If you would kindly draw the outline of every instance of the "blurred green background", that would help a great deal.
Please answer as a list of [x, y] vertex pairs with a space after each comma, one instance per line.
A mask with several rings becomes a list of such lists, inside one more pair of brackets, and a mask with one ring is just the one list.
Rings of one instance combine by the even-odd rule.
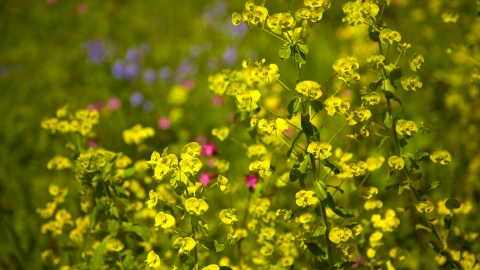
[[[49, 269], [41, 261], [39, 254], [48, 246], [48, 238], [39, 231], [42, 221], [34, 211], [48, 201], [47, 187], [51, 181], [70, 188], [69, 208], [79, 207], [74, 199], [77, 183], [68, 172], [48, 171], [45, 165], [53, 155], [64, 152], [64, 142], [40, 128], [41, 119], [54, 116], [56, 109], [68, 103], [71, 112], [86, 107], [102, 109], [95, 144], [114, 151], [122, 151], [134, 159], [148, 159], [153, 149], [158, 151], [171, 144], [191, 141], [201, 134], [211, 139], [210, 129], [228, 122], [228, 116], [235, 108], [227, 102], [223, 107], [208, 89], [208, 75], [229, 67], [241, 68], [240, 63], [247, 56], [254, 60], [264, 58], [279, 65], [282, 81], [294, 84], [297, 75], [291, 62], [281, 62], [278, 56], [279, 41], [258, 29], [249, 29], [244, 25], [235, 28], [230, 22], [231, 12], [243, 10], [244, 1], [124, 1], [116, 0], [94, 1], [70, 1], [60, 0], [26, 1], [1, 0], [0, 5], [0, 205], [0, 269]], [[477, 210], [480, 193], [480, 156], [479, 145], [480, 103], [479, 82], [472, 83], [471, 72], [480, 66], [480, 22], [475, 1], [411, 1], [393, 1], [384, 11], [383, 20], [393, 29], [401, 33], [403, 41], [413, 44], [408, 53], [419, 52], [425, 57], [425, 63], [417, 74], [423, 79], [424, 87], [415, 93], [401, 92], [400, 97], [405, 103], [406, 119], [432, 124], [432, 132], [422, 138], [422, 146], [427, 152], [445, 148], [453, 155], [453, 163], [435, 176], [443, 183], [442, 189], [433, 195], [437, 200], [452, 196], [471, 200]], [[304, 78], [323, 82], [333, 75], [332, 63], [341, 56], [356, 55], [361, 65], [365, 65], [366, 55], [377, 48], [368, 49], [366, 32], [363, 28], [351, 27], [341, 22], [343, 1], [333, 1], [332, 7], [312, 29], [307, 63], [302, 70]], [[124, 143], [120, 132], [138, 123], [155, 128], [156, 132], [147, 149], [137, 149]], [[185, 103], [177, 104], [169, 98], [169, 92], [176, 84], [191, 90]], [[459, 21], [453, 25], [442, 22], [442, 14], [446, 11], [454, 11], [460, 15]], [[461, 221], [470, 230], [478, 229], [480, 225], [477, 215], [470, 215]], [[269, 0], [271, 14], [285, 10], [284, 4]], [[164, 117], [175, 119], [168, 128], [158, 125]], [[407, 58], [402, 59], [404, 72], [409, 73]], [[336, 83], [325, 84], [327, 95]], [[352, 91], [356, 93], [361, 84], [352, 84]], [[302, 1], [295, 1], [295, 6], [302, 7]]]

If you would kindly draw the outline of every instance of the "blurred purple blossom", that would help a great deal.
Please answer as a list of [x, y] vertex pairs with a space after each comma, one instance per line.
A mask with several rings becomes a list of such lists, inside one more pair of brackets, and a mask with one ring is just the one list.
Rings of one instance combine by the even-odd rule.
[[144, 105], [143, 103], [143, 108], [145, 112], [149, 112], [148, 113], [153, 111], [155, 106], [153, 102], [149, 101], [145, 101]]
[[150, 51], [150, 45], [147, 43], [142, 43], [139, 48], [139, 50], [140, 54], [144, 56], [145, 55], [147, 55]]
[[231, 18], [227, 18], [227, 23], [224, 25], [227, 25], [227, 34], [228, 32], [231, 37], [238, 39], [242, 38], [248, 31], [248, 27], [247, 24], [243, 23], [238, 26], [233, 25], [231, 21]]
[[149, 68], [144, 72], [144, 79], [145, 83], [150, 85], [154, 83], [155, 79], [155, 71], [153, 69]]
[[126, 67], [125, 62], [121, 60], [117, 60], [113, 65], [112, 70], [113, 75], [117, 78], [120, 79], [124, 77], [124, 75]]
[[125, 59], [128, 61], [133, 62], [137, 61], [139, 57], [139, 54], [137, 49], [135, 48], [129, 48], [126, 53]]
[[[361, 265], [366, 266], [368, 266], [368, 260], [364, 258], [359, 255], [357, 255], [356, 258], [356, 263], [353, 265], [352, 266], [353, 268], [357, 268]], [[371, 268], [372, 270], [372, 267]]]
[[87, 41], [84, 45], [87, 52], [88, 57], [88, 61], [94, 64], [98, 64], [104, 61], [105, 60], [104, 49], [104, 44], [102, 41], [98, 40], [89, 40], [91, 41]]
[[207, 5], [204, 10], [203, 17], [203, 21], [205, 25], [210, 25], [216, 28], [216, 29], [220, 29], [221, 22], [220, 21], [224, 19], [226, 15], [227, 9], [227, 5], [226, 1], [221, 0], [211, 5]]
[[218, 65], [218, 59], [216, 57], [212, 56], [210, 56], [207, 61], [207, 68], [209, 71], [213, 71], [217, 69]]
[[224, 51], [223, 55], [223, 59], [225, 63], [225, 64], [229, 66], [234, 64], [237, 58], [237, 49], [234, 47], [229, 47]]
[[125, 65], [124, 75], [123, 73], [123, 78], [130, 80], [134, 79], [138, 76], [139, 70], [137, 64], [132, 63]]
[[212, 168], [216, 167], [215, 166], [215, 160], [216, 159], [212, 158], [208, 160], [208, 166]]
[[159, 71], [159, 77], [164, 80], [166, 80], [170, 78], [172, 73], [170, 68], [168, 67], [162, 67]]
[[176, 74], [177, 79], [181, 80], [190, 75], [192, 75], [196, 73], [197, 72], [197, 68], [195, 64], [188, 60], [183, 60], [185, 61], [182, 61], [177, 69]]
[[141, 105], [144, 99], [144, 97], [142, 93], [137, 91], [133, 93], [132, 94], [130, 97], [130, 102], [133, 107], [137, 107], [137, 106]]

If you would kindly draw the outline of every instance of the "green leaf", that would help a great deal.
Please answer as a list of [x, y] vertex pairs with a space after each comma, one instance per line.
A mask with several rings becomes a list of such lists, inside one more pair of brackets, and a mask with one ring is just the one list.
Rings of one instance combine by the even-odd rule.
[[379, 33], [375, 28], [374, 30], [373, 26], [369, 26], [369, 36], [370, 40], [374, 41], [372, 42], [376, 42], [380, 41], [379, 37]]
[[331, 161], [327, 158], [328, 159], [324, 159], [323, 162], [324, 166], [325, 166], [331, 169], [334, 173], [336, 175], [341, 173], [341, 167], [335, 162]]
[[201, 240], [198, 241], [200, 245], [204, 247], [204, 248], [208, 250], [213, 250], [211, 251], [215, 250], [215, 245], [214, 241], [206, 240], [201, 239]]
[[198, 221], [198, 228], [204, 236], [209, 236], [209, 232], [208, 225], [207, 223], [203, 224], [202, 221]]
[[314, 130], [313, 126], [310, 121], [310, 116], [307, 112], [307, 114], [303, 114], [301, 118], [301, 125], [302, 129], [308, 137], [309, 136], [313, 136], [314, 134]]
[[384, 113], [382, 113], [383, 121], [384, 125], [389, 129], [392, 127], [393, 123], [393, 118], [391, 114], [385, 109], [384, 108]]
[[319, 199], [323, 201], [327, 199], [328, 197], [328, 195], [325, 184], [322, 180], [322, 182], [315, 181], [317, 182], [314, 182], [314, 188]]
[[401, 184], [396, 183], [398, 184], [395, 184], [389, 185], [385, 187], [385, 190], [394, 190], [399, 189], [400, 185]]
[[381, 141], [377, 149], [377, 153], [379, 152], [383, 145], [385, 141], [389, 138], [391, 137], [385, 136], [384, 136]]
[[134, 167], [130, 167], [132, 168], [125, 169], [123, 173], [123, 177], [129, 177], [133, 175], [136, 171]]
[[347, 210], [342, 207], [337, 205], [335, 208], [331, 208], [332, 211], [339, 216], [346, 218], [351, 218], [355, 217], [353, 210]]
[[94, 254], [89, 264], [90, 270], [95, 270], [100, 269], [100, 268], [103, 264], [103, 253], [104, 253], [108, 240], [112, 237], [109, 235], [107, 235], [102, 241], [100, 245], [95, 249]]
[[[386, 98], [393, 98], [395, 95], [396, 90], [389, 79], [385, 80], [384, 79], [382, 86], [382, 90], [384, 90]], [[390, 95], [391, 93], [391, 97]]]
[[449, 230], [451, 226], [452, 222], [451, 216], [449, 215], [447, 215], [444, 217], [445, 229]]
[[326, 185], [328, 187], [334, 188], [335, 189], [341, 193], [342, 195], [344, 192], [344, 190], [339, 187], [341, 186]]
[[69, 268], [71, 269], [89, 269], [89, 265], [85, 262], [81, 262], [83, 263], [79, 263], [74, 265]]
[[449, 198], [445, 203], [446, 208], [453, 211], [455, 209], [456, 209], [460, 208], [461, 204], [459, 200], [455, 198]]
[[416, 158], [419, 162], [429, 158], [429, 153], [427, 152], [421, 152], [417, 153], [417, 154]]
[[225, 247], [224, 244], [217, 243], [219, 242], [216, 240], [214, 240], [215, 251], [218, 252], [222, 251]]
[[292, 53], [292, 51], [291, 47], [289, 43], [285, 43], [280, 49], [279, 51], [279, 55], [282, 60], [285, 60], [291, 57]]
[[416, 224], [415, 226], [415, 230], [417, 230], [422, 229], [427, 231], [428, 232], [432, 232], [432, 230], [430, 228], [420, 224]]
[[325, 256], [326, 254], [317, 244], [313, 243], [304, 242], [310, 252], [315, 256]]
[[124, 198], [128, 197], [126, 193], [125, 189], [122, 188], [122, 187], [115, 185], [114, 188], [115, 191], [118, 196]]
[[337, 269], [347, 269], [355, 264], [357, 262], [346, 261], [348, 262], [339, 262], [334, 265], [336, 268]]
[[438, 181], [434, 181], [436, 182], [433, 182], [430, 184], [428, 186], [425, 193], [430, 192], [428, 191], [434, 190], [441, 186], [441, 183]]
[[139, 236], [145, 241], [149, 241], [150, 240], [150, 236], [148, 231], [145, 227], [137, 225], [133, 225], [131, 228], [131, 231], [135, 233]]
[[118, 232], [119, 225], [118, 220], [114, 219], [108, 219], [107, 222], [108, 230], [111, 236], [112, 235], [113, 237], [117, 237], [116, 236]]
[[117, 207], [115, 207], [112, 203], [112, 205], [109, 210], [110, 216], [114, 217], [118, 219], [119, 217], [119, 215]]
[[310, 269], [314, 269], [319, 270], [329, 269], [329, 265], [325, 263], [314, 258], [314, 259], [310, 267]]
[[423, 177], [423, 173], [420, 171], [416, 172], [412, 172], [410, 175], [412, 180], [415, 181], [421, 180]]
[[303, 160], [300, 164], [298, 170], [303, 174], [305, 174], [308, 164], [309, 160], [309, 155], [308, 153], [304, 155], [304, 159]]
[[324, 235], [325, 235], [327, 228], [324, 226], [320, 226], [318, 227], [317, 227], [312, 236], [312, 238], [318, 238]]
[[305, 64], [306, 62], [306, 54], [300, 50], [298, 46], [296, 46], [294, 50], [295, 61], [299, 63], [300, 64]]
[[304, 133], [302, 130], [300, 131], [299, 131], [297, 135], [294, 140], [293, 139], [292, 145], [288, 151], [287, 152], [287, 158], [290, 157], [291, 153], [292, 153], [295, 146], [295, 145]]
[[290, 170], [289, 178], [290, 182], [294, 182], [298, 180], [300, 177], [302, 173], [298, 169], [300, 165], [298, 164], [294, 164], [291, 171]]
[[134, 257], [132, 255], [129, 255], [125, 256], [125, 257], [123, 261], [123, 265], [126, 270], [133, 270]]
[[306, 44], [302, 42], [297, 42], [296, 46], [297, 46], [300, 51], [306, 54], [310, 53], [309, 52], [309, 50], [307, 44]]
[[92, 210], [90, 214], [89, 215], [89, 224], [90, 228], [93, 228], [96, 224], [97, 218], [96, 220], [97, 216], [98, 209], [96, 205]]
[[220, 270], [231, 270], [233, 269], [227, 266], [220, 266]]
[[287, 107], [287, 118], [290, 119], [294, 116], [297, 115], [298, 111], [300, 110], [300, 106], [301, 102], [300, 98], [297, 97], [290, 101]]
[[317, 100], [311, 100], [310, 103], [311, 107], [313, 108], [316, 113], [317, 113], [322, 110], [324, 106], [323, 103]]
[[186, 214], [185, 214], [176, 222], [175, 227], [178, 228], [182, 227], [185, 223], [185, 220]]

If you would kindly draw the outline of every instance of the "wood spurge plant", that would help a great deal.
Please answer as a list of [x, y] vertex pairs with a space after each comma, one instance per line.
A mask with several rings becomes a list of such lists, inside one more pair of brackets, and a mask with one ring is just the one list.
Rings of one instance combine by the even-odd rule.
[[[442, 176], [457, 157], [450, 154], [452, 146], [433, 143], [434, 149], [423, 142], [433, 128], [428, 115], [412, 115], [411, 101], [422, 91], [431, 91], [430, 80], [419, 75], [421, 70], [429, 68], [429, 56], [417, 52], [415, 41], [405, 38], [411, 36], [387, 25], [385, 17], [396, 10], [395, 0], [354, 0], [347, 2], [327, 0], [282, 1], [248, 0], [242, 9], [231, 14], [231, 23], [237, 27], [248, 27], [251, 38], [266, 39], [278, 57], [269, 59], [251, 54], [240, 65], [214, 72], [208, 78], [208, 89], [234, 111], [229, 120], [212, 124], [201, 115], [184, 115], [207, 123], [210, 142], [189, 138], [166, 146], [154, 140], [156, 129], [139, 124], [124, 130], [120, 137], [127, 146], [136, 148], [136, 158], [129, 157], [116, 149], [105, 149], [89, 145], [103, 116], [99, 111], [82, 109], [72, 113], [67, 106], [57, 109], [55, 117], [44, 118], [40, 126], [66, 142], [66, 149], [48, 162], [47, 169], [70, 170], [69, 178], [78, 180], [78, 190], [73, 191], [53, 183], [47, 188], [52, 200], [36, 211], [43, 220], [41, 232], [50, 236], [53, 245], [42, 253], [42, 257], [65, 262], [64, 255], [68, 254], [68, 263], [62, 263], [62, 269], [313, 269], [428, 269], [411, 259], [415, 248], [422, 250], [434, 269], [480, 269], [478, 244], [472, 244], [478, 236], [478, 228], [459, 229], [463, 217], [472, 211], [472, 197], [434, 195], [449, 180]], [[322, 31], [333, 24], [343, 24], [344, 29], [360, 37], [352, 51], [342, 49], [333, 61], [311, 42], [322, 37]], [[188, 100], [188, 92], [179, 89], [170, 91], [169, 102], [179, 107]], [[314, 56], [330, 68], [330, 73], [312, 71], [308, 64]], [[445, 23], [455, 24], [459, 15], [453, 12], [440, 16]], [[343, 20], [336, 22], [328, 21], [335, 9], [343, 11]], [[75, 200], [80, 210], [63, 207], [64, 200]], [[470, 80], [478, 82], [478, 69]]]

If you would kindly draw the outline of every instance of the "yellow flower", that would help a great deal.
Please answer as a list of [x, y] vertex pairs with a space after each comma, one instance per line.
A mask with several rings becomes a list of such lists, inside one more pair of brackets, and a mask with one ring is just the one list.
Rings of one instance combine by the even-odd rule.
[[383, 206], [383, 202], [379, 200], [369, 200], [364, 203], [364, 209], [367, 210], [371, 210], [376, 208], [381, 209]]
[[307, 98], [314, 100], [316, 100], [322, 96], [322, 92], [321, 87], [317, 82], [311, 81], [301, 81], [296, 85], [295, 90]]
[[429, 213], [433, 211], [434, 207], [432, 203], [428, 201], [420, 201], [416, 205], [415, 204], [417, 211], [425, 213]]
[[288, 129], [288, 125], [286, 121], [285, 120], [281, 118], [277, 118], [276, 120], [270, 119], [269, 120], [263, 119], [258, 122], [258, 126], [260, 130], [272, 136], [281, 136], [282, 132]]
[[356, 81], [360, 81], [360, 76], [355, 70], [359, 68], [359, 65], [355, 56], [351, 56], [353, 57], [341, 58], [335, 61], [332, 67], [337, 72], [339, 77], [337, 77], [347, 83], [352, 80]]
[[229, 133], [229, 128], [224, 126], [223, 126], [219, 128], [213, 128], [212, 131], [212, 135], [216, 137], [221, 141], [223, 141], [228, 137]]
[[405, 160], [404, 162], [403, 158], [396, 156], [391, 156], [388, 160], [388, 165], [396, 170], [402, 170], [405, 164]]
[[272, 171], [270, 168], [270, 161], [269, 159], [265, 159], [267, 160], [259, 161], [259, 160], [251, 162], [249, 166], [249, 170], [252, 171], [258, 171], [260, 176], [263, 178], [264, 178], [268, 177], [272, 175]]
[[[123, 131], [123, 138], [126, 144], [135, 144], [139, 145], [140, 144], [146, 139], [154, 136], [155, 132], [153, 128], [149, 127], [147, 127], [143, 128], [142, 125], [138, 124], [133, 127], [129, 129]], [[84, 136], [85, 135], [87, 135], [83, 133], [89, 133], [85, 131], [83, 132], [81, 131]], [[82, 131], [82, 127], [85, 122], [82, 124], [80, 128]], [[90, 128], [91, 130], [91, 125]]]
[[159, 267], [161, 263], [159, 256], [153, 251], [153, 250], [148, 253], [146, 261], [149, 267], [154, 268]]
[[243, 21], [242, 18], [241, 14], [237, 13], [238, 12], [233, 12], [231, 20], [233, 25], [238, 26], [239, 26], [242, 21]]
[[371, 92], [367, 94], [366, 94], [361, 97], [362, 103], [363, 103], [367, 105], [375, 105], [379, 103], [381, 99], [381, 96], [376, 92]]
[[413, 136], [418, 130], [418, 128], [415, 122], [411, 121], [408, 121], [401, 119], [396, 122], [396, 132], [402, 135], [407, 136]]
[[253, 144], [255, 145], [250, 145], [247, 149], [247, 155], [249, 158], [256, 157], [260, 157], [266, 154], [267, 152], [267, 151], [266, 147], [262, 144]]
[[339, 115], [343, 115], [350, 107], [350, 103], [337, 97], [330, 97], [324, 102], [325, 108], [327, 112], [328, 115], [332, 116], [336, 114]]
[[358, 119], [361, 123], [362, 122], [369, 119], [372, 116], [371, 111], [363, 107], [360, 107], [356, 109], [354, 113], [355, 113], [355, 115]]
[[174, 241], [173, 246], [174, 249], [179, 249], [178, 253], [179, 255], [186, 254], [188, 255], [192, 249], [193, 250], [195, 248], [196, 244], [195, 240], [190, 237], [184, 237], [186, 238], [179, 237]]
[[198, 198], [193, 197], [188, 199], [185, 202], [185, 209], [191, 214], [200, 215], [207, 211], [209, 207], [207, 203], [202, 199], [198, 199]]
[[158, 152], [154, 151], [151, 156], [151, 160], [146, 162], [148, 165], [154, 169], [154, 179], [158, 180], [158, 181], [162, 180], [164, 176], [168, 174], [172, 171], [176, 169], [178, 166], [178, 158], [173, 154], [167, 154], [167, 152], [168, 148], [165, 148], [161, 156]]
[[[378, 69], [380, 65], [384, 66], [385, 56], [377, 54], [378, 53], [371, 53], [367, 58], [367, 63], [375, 69]], [[374, 93], [376, 93], [375, 91]]]
[[236, 209], [230, 208], [229, 209], [225, 209], [223, 210], [219, 213], [219, 217], [222, 222], [226, 224], [231, 224], [239, 220], [237, 218], [237, 213]]
[[341, 242], [347, 242], [349, 238], [353, 238], [353, 236], [352, 232], [349, 228], [345, 228], [333, 227], [330, 232], [328, 236], [330, 240], [331, 241], [336, 244], [338, 244]]
[[312, 216], [312, 214], [308, 212], [304, 213], [298, 217], [298, 222], [303, 224], [307, 223], [311, 220]]
[[307, 152], [313, 154], [315, 154], [315, 158], [323, 160], [331, 156], [333, 154], [330, 152], [332, 147], [328, 142], [312, 142], [308, 145], [307, 150]]
[[220, 189], [220, 190], [225, 192], [227, 189], [228, 179], [225, 177], [221, 175], [220, 174], [217, 178], [217, 183]]
[[383, 156], [379, 156], [377, 157], [370, 157], [366, 160], [367, 166], [367, 170], [372, 171], [374, 171], [378, 169], [382, 166], [385, 159]]
[[396, 217], [396, 214], [394, 210], [390, 209], [388, 209], [385, 214], [385, 218], [383, 220], [379, 214], [376, 214], [372, 215], [371, 219], [373, 226], [373, 227], [378, 228], [385, 232], [390, 232], [394, 230], [400, 224], [400, 220]]
[[302, 191], [297, 192], [295, 197], [296, 199], [296, 204], [301, 207], [306, 207], [312, 205], [313, 205], [319, 202], [319, 200], [315, 193], [312, 191], [300, 190]]
[[431, 153], [430, 158], [433, 162], [438, 163], [442, 165], [446, 165], [450, 163], [451, 161], [451, 155], [448, 151], [444, 150], [437, 150], [439, 151], [435, 151], [432, 155]]
[[418, 53], [414, 53], [410, 59], [409, 58], [409, 63], [410, 67], [413, 71], [417, 71], [417, 69], [420, 69], [421, 65], [424, 61], [424, 57], [420, 54]]
[[413, 90], [411, 91], [416, 91], [416, 88], [420, 88], [424, 85], [423, 84], [419, 76], [413, 75], [407, 75], [403, 77], [402, 76], [401, 83], [402, 87], [407, 91]]
[[282, 34], [282, 30], [287, 29], [291, 29], [294, 25], [295, 27], [295, 19], [288, 13], [277, 13], [267, 18], [267, 25], [272, 31], [273, 32], [277, 34]]
[[382, 43], [384, 43], [388, 42], [389, 44], [393, 44], [394, 41], [398, 43], [401, 41], [401, 35], [397, 31], [393, 31], [387, 27], [380, 32], [379, 37]]
[[277, 81], [280, 75], [278, 67], [276, 64], [271, 64], [267, 66], [260, 66], [256, 67], [251, 70], [251, 75], [254, 77], [258, 78], [260, 81], [268, 83], [273, 83]]
[[258, 104], [256, 103], [260, 100], [261, 95], [260, 91], [256, 90], [251, 90], [253, 91], [241, 91], [236, 94], [236, 98], [239, 103], [238, 104], [238, 108], [240, 109], [244, 109], [250, 111], [258, 108]]
[[119, 252], [119, 251], [123, 250], [124, 246], [124, 244], [119, 240], [114, 238], [110, 238], [112, 239], [109, 239], [106, 246], [106, 250], [109, 251]]
[[380, 246], [384, 244], [381, 241], [381, 240], [383, 237], [383, 233], [379, 231], [376, 231], [370, 235], [369, 240], [370, 246], [374, 248]]
[[203, 270], [220, 270], [220, 267], [216, 264], [212, 264], [207, 266], [203, 268], [201, 269]]
[[362, 195], [363, 198], [366, 199], [371, 199], [374, 194], [378, 194], [378, 189], [375, 187], [365, 187], [365, 189]]
[[155, 225], [153, 225], [157, 227], [159, 226], [163, 228], [163, 229], [167, 229], [175, 225], [175, 218], [172, 216], [163, 212], [159, 212], [155, 217]]

